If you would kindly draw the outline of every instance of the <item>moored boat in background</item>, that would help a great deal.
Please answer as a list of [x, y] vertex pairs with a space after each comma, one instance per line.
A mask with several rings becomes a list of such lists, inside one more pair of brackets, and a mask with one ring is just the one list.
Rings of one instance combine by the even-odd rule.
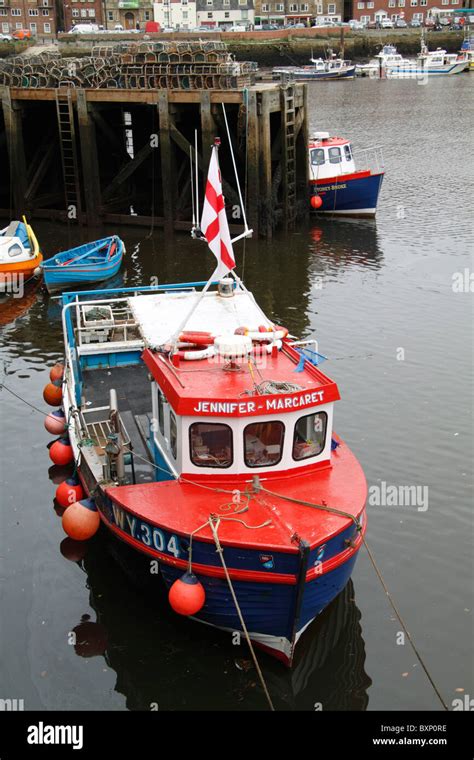
[[327, 132], [316, 132], [308, 147], [310, 187], [311, 193], [310, 201], [312, 210], [320, 214], [330, 214], [352, 216], [375, 216], [379, 194], [384, 175], [384, 166], [382, 150], [379, 146], [360, 151], [357, 155], [357, 168], [352, 146], [349, 140], [331, 135]]
[[123, 241], [117, 236], [113, 235], [97, 241], [91, 242], [57, 254], [45, 261], [42, 265], [45, 285], [49, 292], [83, 284], [101, 282], [114, 276], [120, 269], [125, 249]]
[[11, 288], [19, 285], [23, 286], [31, 279], [41, 274], [40, 266], [43, 259], [36, 237], [32, 228], [23, 216], [23, 222], [13, 221], [6, 227], [0, 231], [0, 293], [7, 293]]
[[311, 65], [299, 67], [297, 66], [277, 67], [273, 68], [273, 74], [279, 76], [283, 74], [287, 74], [296, 81], [307, 81], [349, 79], [355, 78], [356, 66], [349, 60], [345, 60], [333, 54], [328, 59], [316, 58], [310, 58]]

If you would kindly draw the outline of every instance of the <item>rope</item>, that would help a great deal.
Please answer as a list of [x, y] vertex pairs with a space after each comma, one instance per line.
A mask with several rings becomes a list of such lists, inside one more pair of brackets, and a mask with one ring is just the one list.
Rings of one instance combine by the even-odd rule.
[[417, 648], [396, 605], [386, 585], [382, 575], [377, 565], [374, 557], [365, 538], [363, 538], [363, 542], [367, 551], [369, 558], [382, 586], [391, 606], [407, 637], [415, 654], [423, 669], [434, 691], [442, 705], [444, 710], [449, 711], [448, 707], [427, 668], [422, 657]]
[[[416, 656], [443, 708], [448, 711], [449, 709], [433, 679], [407, 628], [405, 623], [388, 589], [371, 551], [364, 536], [363, 541], [373, 567], [392, 608], [405, 633]], [[272, 492], [259, 484], [256, 488], [257, 492], [260, 490], [273, 496], [306, 506], [319, 509], [350, 518], [356, 524], [358, 532], [362, 529], [359, 520], [349, 513], [329, 507], [326, 505], [321, 505], [294, 498], [284, 495]]]
[[246, 625], [230, 578], [223, 554], [223, 550], [218, 535], [218, 529], [221, 518], [211, 517], [209, 519], [209, 524], [212, 531], [217, 552], [219, 554], [221, 562], [239, 619], [247, 641], [256, 670], [271, 711], [275, 711], [267, 686], [258, 662]]

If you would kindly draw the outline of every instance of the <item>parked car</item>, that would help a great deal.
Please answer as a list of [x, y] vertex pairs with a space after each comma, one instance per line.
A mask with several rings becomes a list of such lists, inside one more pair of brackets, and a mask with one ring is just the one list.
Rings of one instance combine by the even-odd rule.
[[268, 31], [277, 30], [284, 27], [279, 27], [278, 25], [274, 24], [262, 24], [262, 30], [264, 31]]
[[427, 28], [434, 28], [435, 26], [435, 22], [433, 19], [429, 18], [426, 18], [424, 22], [424, 26]]
[[361, 21], [355, 20], [350, 20], [349, 23], [349, 27], [353, 30], [362, 30], [365, 28], [363, 23]]
[[450, 17], [442, 16], [439, 19], [439, 24], [442, 26], [448, 26], [450, 25], [452, 20], [451, 19]]
[[71, 29], [69, 33], [74, 34], [83, 34], [98, 33], [100, 30], [99, 25], [95, 24], [89, 24], [85, 23], [83, 24], [77, 24]]
[[27, 29], [16, 29], [12, 34], [12, 38], [19, 40], [29, 39], [33, 36], [32, 35], [31, 31]]
[[227, 31], [234, 32], [245, 32], [247, 31], [247, 27], [243, 25], [239, 25], [237, 24], [231, 26], [227, 28]]
[[418, 19], [413, 19], [409, 24], [410, 27], [413, 28], [420, 28], [422, 24], [421, 23]]
[[396, 20], [394, 26], [396, 28], [407, 28], [407, 23], [404, 19], [400, 19], [400, 18]]
[[4, 41], [4, 42], [13, 40], [12, 36], [9, 34], [4, 33], [0, 33], [0, 41]]
[[380, 23], [382, 29], [393, 29], [394, 25], [391, 19], [386, 18], [382, 18]]
[[375, 29], [379, 28], [379, 22], [375, 21], [370, 21], [366, 24], [366, 28], [369, 29]]
[[120, 32], [124, 31], [124, 29], [123, 25], [119, 24], [115, 24], [114, 27], [114, 31]]

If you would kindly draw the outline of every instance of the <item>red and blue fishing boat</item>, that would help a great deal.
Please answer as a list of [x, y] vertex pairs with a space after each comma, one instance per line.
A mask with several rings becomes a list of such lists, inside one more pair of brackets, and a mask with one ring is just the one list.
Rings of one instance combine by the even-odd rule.
[[96, 241], [90, 242], [74, 248], [59, 253], [44, 261], [41, 266], [44, 278], [44, 283], [49, 292], [84, 284], [101, 282], [111, 278], [116, 275], [120, 268], [125, 250], [125, 245], [118, 236], [114, 235]]
[[357, 153], [357, 166], [351, 142], [344, 138], [332, 136], [327, 132], [317, 132], [308, 147], [309, 161], [310, 201], [312, 210], [319, 214], [370, 217], [376, 214], [378, 199], [384, 175], [384, 166], [382, 150], [379, 146], [366, 149]]
[[59, 443], [60, 452], [71, 449], [81, 484], [71, 486], [73, 497], [86, 496], [66, 509], [62, 522], [71, 538], [88, 538], [101, 522], [110, 533], [140, 554], [169, 591], [169, 602], [176, 612], [234, 635], [241, 634], [290, 666], [300, 634], [347, 585], [366, 531], [366, 482], [361, 465], [345, 441], [334, 432], [334, 407], [340, 396], [337, 384], [320, 370], [321, 357], [314, 340], [299, 340], [265, 314], [236, 273], [233, 249], [222, 193], [217, 143], [212, 152], [201, 223], [193, 231], [215, 254], [218, 266], [209, 281], [63, 294], [63, 322], [66, 358], [62, 401], [70, 438]]

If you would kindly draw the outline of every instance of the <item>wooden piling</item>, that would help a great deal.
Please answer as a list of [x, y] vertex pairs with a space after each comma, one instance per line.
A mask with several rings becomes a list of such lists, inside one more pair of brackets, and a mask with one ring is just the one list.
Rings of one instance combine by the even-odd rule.
[[97, 222], [97, 218], [101, 211], [102, 202], [101, 195], [95, 126], [88, 109], [94, 106], [88, 106], [84, 89], [77, 89], [77, 107], [82, 168], [83, 188], [87, 225], [94, 226]]
[[18, 216], [29, 211], [26, 200], [27, 180], [25, 152], [23, 139], [22, 116], [22, 104], [12, 100], [9, 88], [4, 87], [2, 93], [2, 108], [3, 108], [7, 147], [9, 159], [11, 200], [10, 204], [14, 206], [11, 210]]

